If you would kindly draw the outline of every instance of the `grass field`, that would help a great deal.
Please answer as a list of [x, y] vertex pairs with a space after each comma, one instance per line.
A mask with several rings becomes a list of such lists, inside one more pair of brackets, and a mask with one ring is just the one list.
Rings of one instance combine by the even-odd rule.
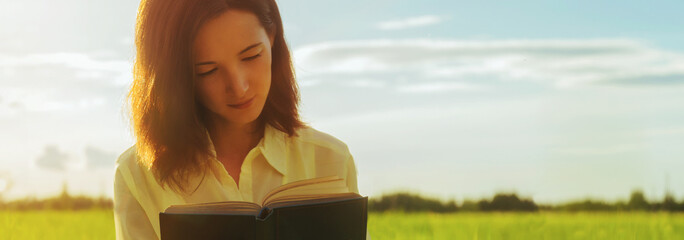
[[[422, 213], [418, 214], [390, 213], [379, 214], [370, 213], [368, 225], [372, 240], [387, 239], [546, 239], [560, 240], [567, 239], [618, 239], [622, 240], [637, 239], [684, 239], [684, 214], [652, 213], [553, 213], [473, 213], [439, 214]], [[114, 239], [113, 215], [111, 210], [94, 210], [92, 211], [66, 212], [53, 211], [5, 212], [0, 211], [0, 239]]]
[[87, 239], [115, 239], [113, 213], [111, 210], [93, 210], [89, 211], [28, 211], [24, 212], [8, 211], [0, 211], [0, 239], [26, 240], [41, 239], [68, 239], [72, 240]]
[[663, 239], [684, 239], [684, 214], [652, 213], [517, 213], [473, 213], [443, 214], [412, 214], [393, 213], [389, 214], [374, 214], [369, 216], [369, 227], [372, 239], [503, 239], [543, 239], [554, 240], [617, 239], [621, 240], [640, 239], [648, 240]]

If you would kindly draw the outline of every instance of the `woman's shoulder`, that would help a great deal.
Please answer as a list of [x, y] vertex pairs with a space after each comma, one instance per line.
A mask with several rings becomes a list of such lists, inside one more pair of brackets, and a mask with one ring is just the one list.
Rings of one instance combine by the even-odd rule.
[[121, 153], [116, 160], [116, 163], [117, 167], [124, 167], [128, 168], [133, 167], [133, 164], [137, 164], [138, 157], [137, 156], [137, 149], [136, 145], [132, 145]]
[[297, 130], [298, 136], [294, 139], [301, 144], [310, 145], [320, 148], [324, 148], [334, 152], [338, 154], [347, 155], [351, 154], [347, 145], [347, 144], [338, 138], [330, 134], [314, 128], [309, 126], [305, 126]]
[[308, 177], [322, 177], [336, 175], [346, 180], [350, 191], [358, 193], [357, 174], [354, 160], [346, 143], [333, 135], [323, 131], [310, 127], [306, 127], [298, 130], [298, 140], [303, 152], [308, 152], [300, 157], [306, 162], [307, 158], [312, 165], [311, 169], [313, 169], [314, 175]]
[[149, 188], [145, 191], [150, 191], [149, 187], [156, 186], [154, 175], [151, 169], [141, 162], [136, 145], [132, 145], [121, 153], [116, 160], [116, 174], [120, 174], [122, 180], [139, 189], [144, 188]]
[[121, 153], [116, 160], [116, 171], [120, 171], [123, 174], [128, 174], [134, 177], [142, 177], [142, 175], [149, 175], [149, 169], [145, 167], [143, 163], [140, 162], [140, 158], [138, 154], [137, 147], [136, 145], [132, 145]]

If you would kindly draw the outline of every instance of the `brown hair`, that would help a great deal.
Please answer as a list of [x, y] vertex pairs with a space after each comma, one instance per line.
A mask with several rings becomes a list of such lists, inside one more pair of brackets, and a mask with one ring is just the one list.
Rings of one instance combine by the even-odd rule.
[[272, 78], [269, 93], [263, 109], [257, 120], [260, 129], [269, 124], [291, 136], [296, 136], [296, 129], [306, 126], [300, 119], [298, 112], [299, 95], [291, 60], [291, 56], [283, 34], [282, 20], [275, 0], [142, 0], [138, 10], [135, 44], [137, 52], [133, 70], [134, 80], [128, 95], [132, 123], [134, 130], [139, 161], [152, 170], [156, 179], [161, 186], [169, 185], [174, 191], [187, 193], [186, 185], [193, 174], [204, 173], [209, 169], [210, 152], [205, 120], [202, 113], [206, 111], [196, 98], [194, 88], [195, 71], [192, 65], [192, 44], [200, 26], [204, 23], [230, 9], [239, 9], [253, 13], [259, 20], [262, 27], [270, 34], [275, 34], [272, 48]]

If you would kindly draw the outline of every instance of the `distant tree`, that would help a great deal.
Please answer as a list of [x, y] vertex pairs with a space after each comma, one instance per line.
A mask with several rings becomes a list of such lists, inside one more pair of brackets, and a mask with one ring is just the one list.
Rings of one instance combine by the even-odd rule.
[[646, 200], [641, 190], [636, 190], [634, 191], [633, 191], [630, 197], [630, 199], [627, 205], [630, 210], [648, 210], [650, 209], [650, 205]]
[[600, 201], [595, 201], [587, 199], [579, 202], [573, 202], [561, 205], [557, 207], [560, 210], [570, 211], [574, 212], [579, 211], [613, 211], [617, 210], [617, 206]]
[[461, 211], [478, 211], [480, 210], [477, 202], [476, 202], [472, 200], [466, 199], [462, 204], [460, 208]]
[[397, 193], [381, 196], [380, 199], [373, 199], [369, 200], [369, 211], [377, 211], [382, 212], [391, 210], [395, 211], [414, 212], [422, 211], [439, 212], [453, 212], [458, 210], [457, 204], [453, 200], [445, 204], [438, 200], [426, 198], [420, 196], [416, 194], [407, 193], [403, 192], [404, 193]]
[[621, 200], [616, 202], [615, 205], [616, 210], [621, 211], [626, 211], [630, 210], [628, 204], [625, 202]]
[[667, 192], [661, 206], [661, 210], [666, 211], [673, 212], [678, 210], [678, 205], [671, 193]]
[[518, 198], [516, 194], [496, 194], [490, 203], [485, 200], [481, 200], [478, 204], [480, 210], [487, 211], [537, 211], [538, 209], [537, 205], [531, 200], [522, 200]]
[[57, 210], [77, 210], [98, 208], [101, 209], [111, 209], [113, 206], [113, 200], [104, 196], [101, 196], [97, 198], [93, 198], [88, 196], [73, 196], [68, 193], [68, 187], [65, 181], [59, 195], [39, 200], [32, 196], [0, 204], [0, 209], [11, 210], [44, 210], [48, 209]]
[[489, 206], [491, 205], [489, 201], [485, 199], [480, 199], [482, 200], [478, 201], [477, 205], [478, 210], [483, 211], [490, 211], [493, 209]]
[[509, 211], [516, 210], [518, 209], [516, 209], [521, 202], [521, 200], [514, 194], [496, 194], [490, 204], [491, 211], [492, 210], [505, 211]]
[[453, 199], [451, 200], [445, 204], [441, 212], [454, 212], [458, 210], [458, 207], [455, 201]]
[[554, 205], [546, 204], [537, 204], [539, 210], [542, 211], [551, 211], [555, 210]]

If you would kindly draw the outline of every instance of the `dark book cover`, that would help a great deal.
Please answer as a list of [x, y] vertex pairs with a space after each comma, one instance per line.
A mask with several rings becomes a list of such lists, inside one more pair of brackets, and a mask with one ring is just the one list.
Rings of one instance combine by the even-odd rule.
[[161, 240], [196, 239], [229, 239], [266, 240], [277, 239], [281, 240], [296, 239], [340, 239], [349, 240], [366, 239], [367, 225], [367, 196], [319, 203], [284, 206], [271, 209], [264, 208], [259, 216], [226, 214], [211, 214], [159, 213]]

